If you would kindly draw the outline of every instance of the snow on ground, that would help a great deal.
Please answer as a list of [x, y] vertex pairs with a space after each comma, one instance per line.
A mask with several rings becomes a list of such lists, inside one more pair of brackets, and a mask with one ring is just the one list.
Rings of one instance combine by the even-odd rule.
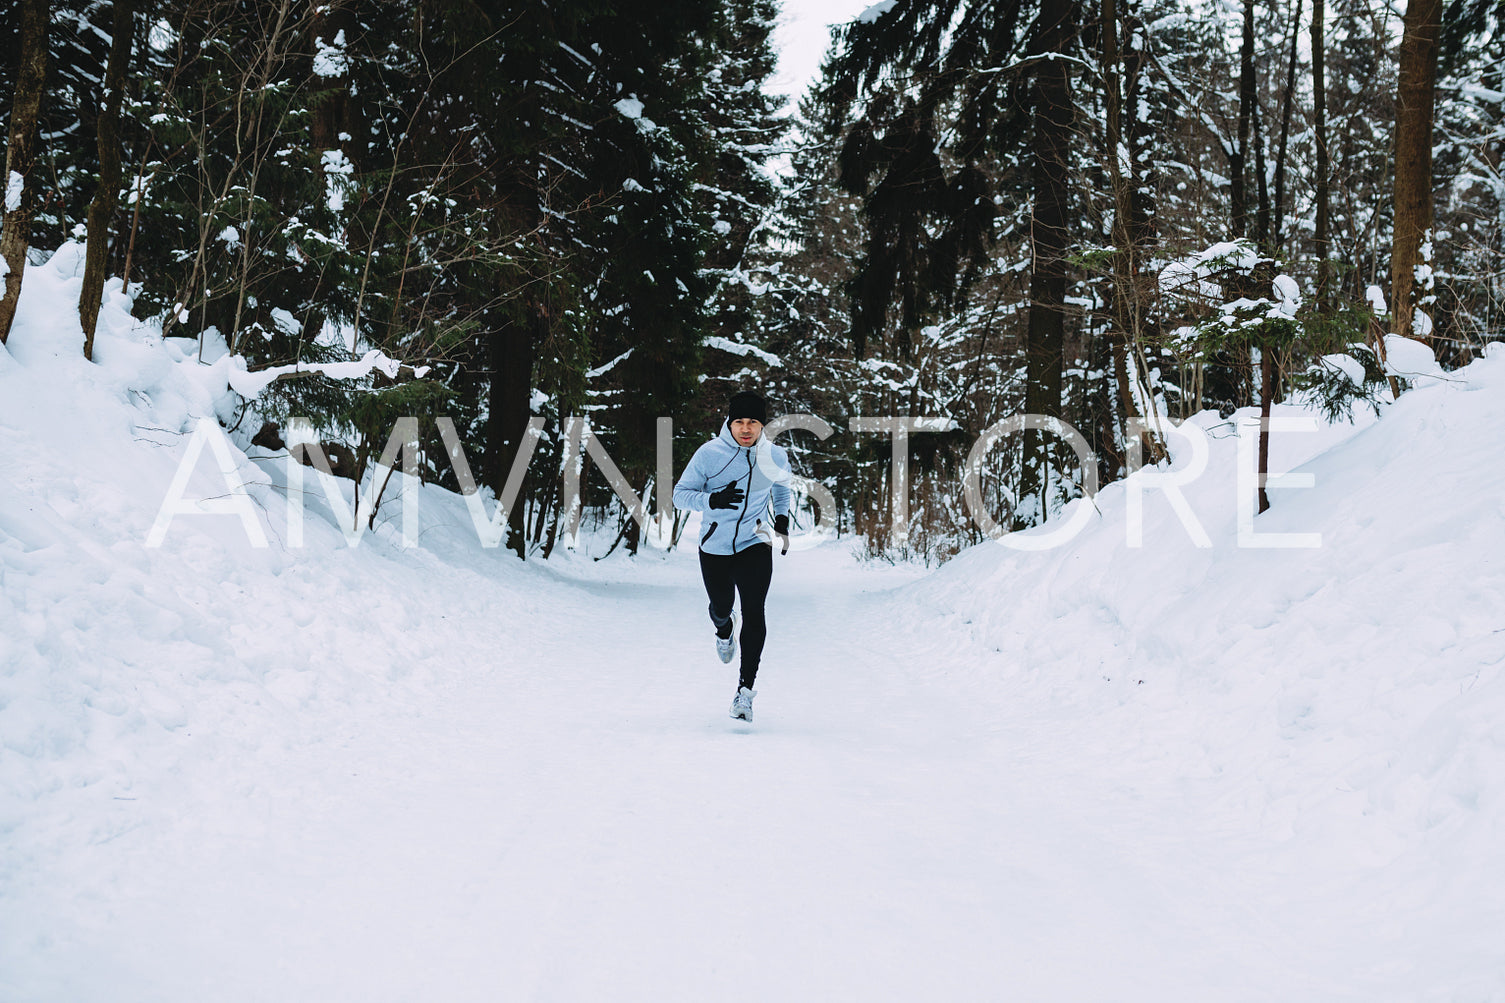
[[[1505, 572], [1505, 484], [1496, 437], [1505, 417], [1505, 357], [1494, 355], [1447, 382], [1407, 392], [1379, 421], [1277, 436], [1275, 464], [1314, 474], [1315, 488], [1277, 491], [1258, 532], [1322, 533], [1314, 550], [1237, 547], [1235, 427], [1207, 417], [1209, 469], [1183, 490], [1212, 547], [1198, 549], [1160, 490], [1144, 495], [1144, 547], [1126, 546], [1127, 485], [1109, 486], [1077, 540], [1041, 554], [977, 547], [935, 573], [858, 563], [842, 542], [778, 558], [755, 724], [726, 718], [735, 676], [714, 658], [693, 552], [526, 563], [480, 546], [459, 498], [424, 487], [421, 546], [401, 549], [395, 512], [354, 550], [311, 499], [304, 548], [286, 546], [283, 460], [235, 455], [271, 545], [254, 550], [236, 516], [178, 516], [159, 549], [144, 542], [199, 416], [234, 416], [226, 359], [209, 366], [129, 319], [115, 289], [91, 366], [79, 357], [74, 303], [82, 265], [71, 246], [27, 273], [20, 318], [0, 367], [0, 1000], [247, 1001], [582, 999], [1484, 1000], [1505, 997], [1505, 831]], [[189, 494], [225, 492], [206, 450]]]

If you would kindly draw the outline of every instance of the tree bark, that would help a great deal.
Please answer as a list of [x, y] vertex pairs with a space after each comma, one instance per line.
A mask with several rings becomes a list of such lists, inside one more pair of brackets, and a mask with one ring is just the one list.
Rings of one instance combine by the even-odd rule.
[[1268, 347], [1261, 351], [1260, 367], [1261, 379], [1260, 409], [1261, 419], [1258, 443], [1258, 512], [1262, 513], [1270, 508], [1267, 487], [1269, 464], [1269, 430], [1275, 383], [1275, 364], [1272, 352]]
[[[352, 98], [349, 69], [338, 77], [325, 79], [326, 92], [313, 107], [311, 117], [312, 152], [317, 157], [327, 150], [340, 149], [358, 172], [364, 172], [370, 167], [364, 155], [368, 144], [353, 139], [367, 134], [369, 128], [363, 120], [361, 104]], [[352, 3], [340, 2], [320, 6], [312, 19], [311, 34], [331, 45], [341, 31], [345, 32], [347, 46], [360, 30], [360, 22]]]
[[[1034, 203], [1031, 220], [1032, 268], [1026, 347], [1026, 411], [1031, 414], [1060, 418], [1064, 345], [1064, 314], [1067, 279], [1067, 204], [1072, 115], [1068, 62], [1064, 57], [1071, 38], [1074, 4], [1066, 0], [1046, 0], [1041, 9], [1038, 50], [1044, 57], [1034, 79], [1033, 124], [1033, 171]], [[1020, 497], [1037, 496], [1044, 515], [1049, 464], [1045, 438], [1039, 433], [1028, 429], [1024, 434], [1024, 461]]]
[[[539, 314], [531, 302], [526, 306], [527, 318], [520, 318], [507, 309], [498, 328], [489, 334], [488, 355], [489, 381], [488, 406], [483, 457], [483, 483], [490, 486], [498, 499], [502, 497], [511, 462], [522, 444], [531, 413], [532, 374]], [[509, 516], [508, 547], [525, 558], [527, 546], [523, 499], [518, 497]]]
[[1240, 57], [1240, 78], [1237, 135], [1236, 145], [1230, 157], [1230, 172], [1231, 224], [1233, 237], [1243, 237], [1248, 234], [1250, 209], [1247, 187], [1247, 170], [1251, 125], [1255, 99], [1254, 42], [1254, 0], [1244, 0], [1243, 36]]
[[1404, 31], [1399, 53], [1394, 194], [1394, 221], [1391, 260], [1391, 298], [1395, 333], [1427, 341], [1427, 332], [1417, 335], [1414, 320], [1417, 295], [1415, 273], [1420, 260], [1420, 248], [1432, 224], [1432, 142], [1442, 0], [1411, 0], [1404, 18]]
[[117, 0], [113, 5], [113, 27], [104, 85], [105, 101], [96, 126], [100, 166], [97, 191], [88, 211], [85, 267], [79, 303], [85, 358], [92, 361], [95, 335], [108, 263], [108, 253], [114, 215], [117, 207], [121, 175], [121, 153], [119, 139], [119, 121], [125, 78], [133, 37], [133, 19], [136, 0]]
[[1265, 157], [1265, 123], [1261, 108], [1256, 104], [1253, 116], [1253, 142], [1255, 158], [1256, 203], [1255, 224], [1253, 239], [1263, 254], [1269, 254], [1272, 215], [1268, 175]]
[[1287, 79], [1282, 99], [1281, 124], [1274, 176], [1274, 211], [1273, 228], [1270, 243], [1271, 253], [1277, 250], [1282, 240], [1286, 214], [1286, 201], [1285, 192], [1288, 143], [1294, 100], [1298, 54], [1299, 26], [1302, 9], [1302, 0], [1297, 0], [1292, 25]]
[[6, 343], [13, 323], [24, 274], [32, 221], [36, 208], [36, 188], [30, 183], [37, 150], [37, 126], [45, 82], [48, 56], [47, 33], [50, 13], [48, 0], [22, 0], [20, 7], [17, 74], [7, 147], [5, 179], [0, 191], [4, 198], [4, 211], [0, 218], [0, 254], [6, 273], [0, 280], [4, 286], [0, 299], [0, 344]]
[[[1119, 39], [1120, 26], [1117, 0], [1101, 0], [1102, 67], [1105, 90], [1106, 133], [1110, 181], [1114, 195], [1112, 308], [1116, 330], [1111, 354], [1128, 441], [1128, 421], [1139, 416], [1126, 364], [1127, 346], [1143, 339], [1146, 307], [1140, 264], [1141, 244], [1148, 239], [1137, 159], [1123, 128], [1123, 110], [1128, 72]], [[1141, 455], [1152, 465], [1165, 458], [1163, 445], [1152, 431], [1141, 432]]]
[[1319, 315], [1326, 315], [1332, 275], [1332, 264], [1330, 258], [1330, 155], [1327, 138], [1325, 72], [1325, 0], [1313, 0], [1311, 35], [1315, 161], [1316, 178], [1314, 248], [1318, 266], [1315, 304]]
[[1100, 10], [1102, 49], [1102, 68], [1105, 91], [1105, 121], [1109, 175], [1114, 201], [1112, 236], [1114, 248], [1111, 294], [1113, 298], [1112, 311], [1116, 331], [1112, 351], [1127, 435], [1127, 423], [1135, 414], [1131, 389], [1127, 384], [1127, 368], [1124, 364], [1125, 346], [1133, 331], [1134, 291], [1132, 287], [1136, 251], [1130, 233], [1133, 194], [1137, 186], [1133, 157], [1127, 150], [1122, 128], [1122, 88], [1120, 68], [1119, 21], [1116, 0], [1102, 0]]

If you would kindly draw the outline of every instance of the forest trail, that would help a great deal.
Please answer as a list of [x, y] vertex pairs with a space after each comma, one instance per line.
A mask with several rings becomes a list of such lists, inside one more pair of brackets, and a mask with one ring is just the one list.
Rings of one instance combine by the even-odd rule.
[[[75, 1000], [1272, 999], [1293, 977], [1327, 1000], [1346, 996], [1342, 985], [1321, 986], [1303, 960], [1298, 923], [1271, 902], [1250, 902], [1248, 874], [1228, 869], [1243, 851], [1170, 773], [1122, 767], [1122, 754], [1055, 710], [1016, 698], [1004, 653], [983, 653], [906, 596], [914, 570], [859, 564], [836, 545], [779, 559], [769, 609], [771, 633], [751, 726], [725, 716], [736, 676], [715, 657], [694, 555], [530, 569], [525, 608], [515, 582], [413, 576], [370, 615], [364, 657], [390, 651], [392, 688], [353, 700], [309, 680], [271, 676], [282, 730], [175, 754], [108, 805], [114, 822], [27, 881], [49, 935], [33, 945]], [[309, 586], [262, 599], [303, 627], [242, 653], [249, 664], [305, 663], [324, 618], [348, 618], [353, 607], [336, 590]]]
[[[668, 999], [1437, 1000], [1499, 997], [1501, 762], [1500, 520], [1498, 362], [1476, 363], [1465, 393], [1443, 385], [1406, 394], [1370, 432], [1334, 427], [1278, 466], [1314, 470], [1320, 488], [1267, 514], [1266, 532], [1322, 530], [1325, 547], [1300, 553], [1235, 547], [1232, 440], [1215, 439], [1211, 473], [1187, 490], [1219, 546], [1197, 551], [1168, 505], [1150, 506], [1152, 548], [1123, 548], [1125, 486], [1105, 487], [1085, 535], [1051, 554], [972, 547], [937, 572], [854, 560], [847, 540], [777, 558], [754, 724], [727, 718], [736, 672], [715, 658], [694, 549], [590, 560], [591, 540], [544, 563], [481, 548], [463, 498], [427, 484], [417, 547], [402, 548], [396, 508], [355, 548], [316, 492], [307, 497], [304, 547], [291, 539], [285, 460], [259, 455], [237, 461], [269, 546], [252, 547], [238, 517], [179, 515], [157, 549], [145, 544], [199, 415], [212, 412], [201, 366], [132, 348], [160, 365], [148, 389], [38, 339], [16, 357], [0, 356], [0, 452], [9, 463], [0, 512], [0, 993], [4, 1003]], [[189, 497], [221, 497], [227, 483], [208, 459], [196, 466]], [[1409, 618], [1389, 606], [1401, 586], [1438, 599]], [[59, 385], [78, 390], [69, 410], [48, 406]]]

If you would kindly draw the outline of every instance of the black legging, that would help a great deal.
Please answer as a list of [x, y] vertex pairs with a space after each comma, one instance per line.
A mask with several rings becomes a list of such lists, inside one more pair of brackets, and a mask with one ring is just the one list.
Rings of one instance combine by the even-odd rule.
[[742, 625], [739, 637], [741, 652], [740, 685], [752, 689], [757, 673], [766, 635], [766, 624], [764, 606], [772, 575], [772, 547], [765, 544], [755, 544], [733, 555], [716, 555], [700, 552], [700, 564], [705, 586], [710, 602], [710, 616], [718, 630], [725, 628], [733, 609], [734, 589], [740, 597]]

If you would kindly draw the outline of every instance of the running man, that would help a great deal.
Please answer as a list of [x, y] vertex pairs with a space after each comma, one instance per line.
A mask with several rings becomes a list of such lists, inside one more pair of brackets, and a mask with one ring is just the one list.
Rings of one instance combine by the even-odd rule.
[[740, 598], [742, 620], [739, 686], [729, 712], [731, 717], [751, 721], [755, 681], [766, 636], [764, 605], [771, 580], [774, 536], [782, 542], [782, 553], [788, 553], [789, 463], [786, 451], [762, 437], [768, 415], [764, 398], [750, 391], [741, 391], [729, 399], [727, 419], [715, 437], [699, 448], [674, 488], [673, 498], [676, 508], [702, 512], [699, 559], [716, 636], [716, 649], [722, 663], [730, 663], [737, 648], [733, 607], [734, 591]]

